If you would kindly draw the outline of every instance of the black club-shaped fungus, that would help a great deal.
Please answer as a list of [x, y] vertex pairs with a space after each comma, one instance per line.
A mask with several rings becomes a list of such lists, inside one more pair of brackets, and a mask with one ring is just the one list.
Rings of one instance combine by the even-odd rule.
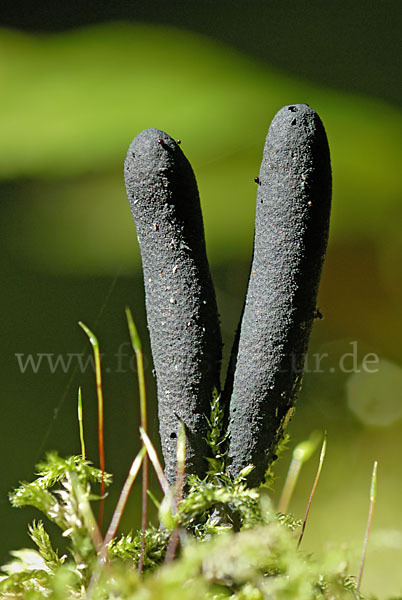
[[299, 387], [312, 324], [316, 313], [316, 297], [327, 243], [331, 198], [331, 174], [329, 150], [325, 131], [319, 116], [307, 105], [293, 105], [282, 108], [273, 119], [266, 139], [260, 172], [256, 208], [254, 251], [247, 293], [237, 338], [233, 349], [231, 363], [224, 394], [230, 400], [228, 469], [235, 476], [248, 464], [256, 465], [248, 479], [250, 485], [258, 485], [263, 480], [267, 467], [274, 458], [277, 444], [292, 413]]
[[161, 440], [167, 478], [172, 484], [176, 476], [176, 447], [180, 418], [185, 424], [187, 440], [186, 471], [203, 477], [207, 468], [208, 447], [205, 440], [208, 426], [206, 417], [210, 415], [210, 404], [214, 388], [219, 389], [219, 378], [222, 343], [215, 295], [206, 254], [202, 217], [196, 181], [190, 165], [177, 142], [161, 130], [149, 129], [139, 134], [130, 145], [125, 164], [125, 183], [131, 210], [135, 223], [141, 253], [146, 296], [147, 319], [157, 383], [159, 420]]

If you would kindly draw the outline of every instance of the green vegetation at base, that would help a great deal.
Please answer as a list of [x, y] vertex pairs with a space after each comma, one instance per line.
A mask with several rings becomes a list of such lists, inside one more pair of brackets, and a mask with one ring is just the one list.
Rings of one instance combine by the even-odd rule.
[[[0, 582], [0, 593], [3, 598], [21, 598], [31, 600], [48, 597], [56, 600], [70, 598], [165, 598], [228, 598], [250, 600], [269, 597], [306, 599], [347, 598], [356, 586], [347, 573], [347, 563], [341, 553], [323, 557], [311, 557], [297, 550], [297, 530], [301, 524], [291, 517], [275, 514], [265, 485], [258, 489], [247, 489], [243, 475], [233, 480], [222, 473], [215, 473], [202, 480], [192, 476], [186, 497], [178, 504], [176, 513], [164, 517], [164, 527], [149, 527], [145, 533], [144, 575], [139, 576], [137, 567], [140, 559], [142, 531], [115, 538], [109, 545], [106, 558], [102, 561], [96, 531], [96, 523], [88, 503], [94, 498], [90, 485], [101, 480], [101, 472], [79, 456], [64, 459], [51, 452], [39, 467], [39, 477], [32, 483], [23, 483], [10, 497], [15, 506], [30, 505], [40, 509], [48, 519], [56, 523], [69, 543], [63, 556], [54, 547], [42, 521], [35, 521], [29, 528], [29, 533], [36, 546], [36, 550], [24, 549], [13, 553], [15, 559], [3, 568], [4, 575]], [[166, 565], [166, 552], [174, 532], [178, 532], [180, 544], [177, 558]], [[110, 484], [110, 477], [105, 473], [105, 481]]]
[[[259, 488], [249, 489], [245, 483], [252, 466], [246, 468], [235, 479], [226, 472], [222, 433], [223, 416], [216, 393], [212, 399], [207, 440], [213, 454], [207, 476], [202, 480], [195, 476], [189, 476], [185, 496], [176, 503], [174, 491], [168, 490], [159, 506], [160, 527], [150, 525], [145, 532], [139, 531], [113, 538], [106, 549], [89, 502], [99, 501], [92, 488], [104, 481], [108, 487], [111, 483], [111, 476], [94, 467], [80, 455], [64, 459], [52, 451], [38, 467], [37, 477], [32, 483], [23, 483], [9, 496], [14, 507], [33, 506], [59, 527], [67, 543], [62, 555], [54, 545], [41, 519], [32, 523], [27, 530], [37, 549], [24, 549], [13, 552], [13, 560], [2, 568], [3, 574], [0, 578], [0, 594], [2, 598], [36, 600], [42, 598], [57, 600], [81, 598], [158, 599], [181, 598], [185, 600], [204, 598], [243, 600], [257, 600], [265, 598], [328, 599], [357, 597], [355, 580], [348, 575], [348, 563], [343, 552], [332, 552], [324, 556], [310, 556], [298, 550], [297, 541], [301, 523], [292, 516], [275, 512], [271, 502], [267, 482]], [[143, 573], [139, 575], [138, 564], [143, 566]], [[272, 483], [272, 473], [267, 478]]]

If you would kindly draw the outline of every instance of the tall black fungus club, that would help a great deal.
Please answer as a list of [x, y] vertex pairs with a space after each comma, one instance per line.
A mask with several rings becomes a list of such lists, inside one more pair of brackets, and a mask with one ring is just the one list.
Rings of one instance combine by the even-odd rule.
[[228, 470], [236, 476], [244, 466], [252, 463], [255, 468], [249, 476], [249, 485], [258, 485], [263, 480], [267, 467], [274, 458], [276, 448], [291, 415], [299, 388], [311, 329], [316, 311], [316, 298], [328, 236], [331, 196], [331, 174], [329, 150], [324, 128], [318, 115], [307, 105], [293, 105], [282, 108], [273, 119], [266, 138], [258, 184], [253, 257], [249, 282], [237, 341], [234, 346], [231, 366], [224, 395], [230, 399]]
[[[229, 445], [228, 452], [228, 469], [234, 477], [249, 463], [255, 466], [248, 479], [249, 485], [258, 485], [262, 481], [293, 410], [300, 384], [303, 365], [316, 308], [316, 297], [328, 236], [331, 195], [331, 175], [329, 151], [324, 128], [317, 114], [308, 105], [293, 105], [282, 108], [272, 121], [266, 140], [258, 182], [254, 250], [247, 295], [233, 349], [223, 396]], [[221, 357], [221, 339], [215, 295], [206, 257], [202, 219], [196, 182], [190, 166], [176, 142], [163, 132], [151, 128], [139, 134], [130, 146], [125, 165], [126, 188], [137, 230], [143, 265], [148, 325], [157, 380], [160, 430], [167, 477], [172, 483], [175, 479], [178, 420], [184, 420], [187, 434], [187, 473], [206, 474], [206, 444], [207, 422], [213, 390], [218, 389]]]
[[142, 131], [131, 143], [125, 163], [125, 183], [140, 247], [145, 285], [147, 318], [157, 383], [159, 420], [161, 440], [167, 478], [172, 484], [176, 476], [176, 451], [179, 419], [184, 422], [187, 439], [186, 472], [204, 476], [207, 468], [208, 447], [206, 441], [211, 399], [215, 388], [219, 390], [219, 379], [222, 343], [215, 295], [206, 255], [202, 216], [196, 182], [191, 166], [176, 142], [165, 133], [156, 129]]

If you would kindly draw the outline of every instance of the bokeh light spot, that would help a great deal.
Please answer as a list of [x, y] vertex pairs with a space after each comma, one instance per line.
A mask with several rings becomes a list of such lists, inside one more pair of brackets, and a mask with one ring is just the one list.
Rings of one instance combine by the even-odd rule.
[[379, 359], [376, 372], [372, 372], [362, 369], [350, 376], [347, 382], [347, 402], [349, 408], [364, 425], [385, 427], [391, 425], [402, 417], [402, 367], [384, 359]]

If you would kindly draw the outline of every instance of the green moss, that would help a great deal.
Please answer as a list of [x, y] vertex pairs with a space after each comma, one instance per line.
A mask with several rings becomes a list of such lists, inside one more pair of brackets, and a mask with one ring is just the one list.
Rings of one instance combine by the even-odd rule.
[[[69, 542], [66, 552], [60, 556], [42, 522], [38, 521], [29, 526], [29, 534], [37, 549], [23, 549], [12, 553], [14, 560], [2, 567], [3, 575], [0, 579], [1, 598], [29, 599], [50, 598], [57, 600], [84, 598], [102, 599], [111, 598], [142, 600], [178, 600], [206, 599], [257, 600], [268, 598], [308, 600], [358, 597], [355, 584], [348, 574], [348, 564], [342, 552], [318, 557], [307, 555], [297, 550], [299, 522], [290, 515], [276, 514], [272, 506], [267, 485], [252, 490], [245, 485], [250, 466], [234, 479], [226, 473], [221, 431], [222, 417], [219, 401], [215, 395], [212, 404], [208, 442], [212, 452], [211, 468], [204, 481], [194, 476], [189, 478], [185, 496], [170, 517], [171, 529], [151, 526], [145, 531], [144, 573], [138, 574], [142, 535], [141, 531], [113, 539], [107, 550], [108, 561], [101, 561], [102, 552], [95, 536], [96, 524], [89, 502], [98, 499], [92, 494], [91, 486], [101, 481], [101, 472], [79, 456], [64, 459], [51, 452], [38, 467], [37, 477], [32, 483], [23, 483], [9, 496], [14, 506], [34, 506], [58, 526]], [[166, 564], [166, 554], [172, 535], [177, 535], [179, 541], [175, 559]], [[111, 476], [105, 475], [106, 484], [110, 484]]]

